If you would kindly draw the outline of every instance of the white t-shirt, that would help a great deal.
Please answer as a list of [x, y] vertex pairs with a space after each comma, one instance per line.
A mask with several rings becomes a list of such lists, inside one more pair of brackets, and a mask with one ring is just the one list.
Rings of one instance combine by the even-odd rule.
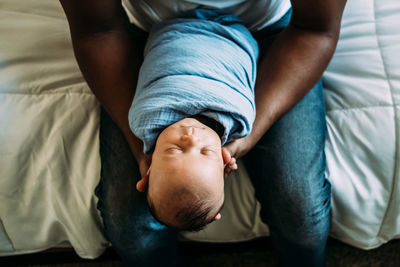
[[257, 31], [279, 20], [290, 8], [290, 0], [122, 0], [124, 6], [132, 23], [148, 32], [153, 25], [166, 19], [173, 18], [178, 14], [194, 8], [212, 8], [221, 9], [225, 12], [233, 14], [240, 18], [248, 29], [252, 31]]

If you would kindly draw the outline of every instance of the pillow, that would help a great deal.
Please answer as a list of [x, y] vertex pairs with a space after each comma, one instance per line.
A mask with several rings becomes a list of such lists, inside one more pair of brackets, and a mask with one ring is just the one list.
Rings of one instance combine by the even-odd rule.
[[400, 143], [400, 55], [400, 2], [396, 0], [355, 0], [347, 2], [343, 18], [340, 39], [334, 56], [324, 76], [327, 116], [327, 133], [326, 152], [328, 168], [327, 172], [332, 184], [332, 226], [331, 235], [354, 246], [366, 249], [377, 247], [393, 238], [400, 237]]
[[0, 0], [0, 138], [0, 255], [18, 254], [39, 251], [59, 245], [71, 244], [80, 256], [92, 258], [101, 254], [107, 243], [101, 231], [101, 221], [95, 207], [96, 201], [93, 192], [99, 178], [100, 163], [99, 154], [99, 105], [83, 79], [73, 55], [67, 22], [59, 2], [52, 0], [28, 1]]

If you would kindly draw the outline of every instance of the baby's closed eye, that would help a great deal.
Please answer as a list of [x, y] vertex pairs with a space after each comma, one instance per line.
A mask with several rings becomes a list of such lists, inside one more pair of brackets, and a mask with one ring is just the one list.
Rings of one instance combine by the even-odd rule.
[[174, 147], [170, 147], [165, 150], [166, 152], [172, 154], [181, 153], [183, 152], [182, 148], [177, 146], [172, 146]]
[[215, 155], [216, 153], [216, 152], [213, 148], [205, 147], [207, 148], [202, 148], [201, 151], [202, 154], [205, 155]]

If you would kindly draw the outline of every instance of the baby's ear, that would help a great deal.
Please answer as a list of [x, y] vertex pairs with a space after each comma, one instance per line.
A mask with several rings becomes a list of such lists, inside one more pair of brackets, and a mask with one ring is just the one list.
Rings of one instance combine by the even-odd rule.
[[231, 156], [227, 148], [223, 147], [222, 147], [221, 151], [224, 164], [228, 164], [230, 161], [232, 157]]
[[147, 188], [149, 179], [150, 171], [151, 173], [151, 169], [150, 166], [146, 174], [137, 182], [136, 187], [139, 192], [145, 192]]

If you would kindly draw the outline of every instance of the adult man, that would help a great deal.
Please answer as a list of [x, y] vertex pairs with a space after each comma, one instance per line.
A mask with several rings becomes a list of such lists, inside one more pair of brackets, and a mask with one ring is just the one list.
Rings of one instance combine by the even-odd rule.
[[[262, 204], [261, 216], [271, 229], [271, 239], [278, 251], [282, 264], [288, 266], [322, 266], [325, 260], [325, 246], [329, 228], [330, 186], [324, 176], [325, 160], [323, 151], [325, 126], [322, 87], [318, 81], [333, 54], [338, 39], [341, 16], [346, 0], [291, 0], [292, 8], [269, 25], [253, 33], [260, 45], [260, 59], [255, 91], [256, 103], [256, 119], [250, 135], [225, 146], [233, 158], [243, 157], [256, 190], [256, 196]], [[120, 0], [60, 0], [68, 17], [76, 57], [87, 82], [113, 120], [121, 130], [137, 162], [142, 176], [147, 172], [150, 158], [143, 154], [142, 144], [130, 131], [127, 118], [134, 94], [138, 71], [140, 67], [143, 36], [134, 33]], [[118, 156], [113, 148], [104, 152], [105, 143], [102, 149], [102, 177], [109, 176], [101, 182], [97, 192], [100, 198], [99, 207], [102, 211], [106, 234], [117, 251], [126, 262], [142, 266], [176, 264], [178, 259], [175, 246], [176, 232], [160, 225], [152, 218], [145, 204], [145, 195], [127, 193], [137, 183], [132, 179], [121, 179], [126, 174], [121, 162], [115, 162]], [[263, 3], [270, 8], [265, 11], [273, 18], [273, 4], [285, 1], [238, 0], [200, 1], [159, 1], [158, 4], [169, 2], [181, 4], [187, 2], [205, 5], [215, 2], [228, 3], [226, 7], [233, 11], [248, 2], [256, 4]], [[131, 1], [132, 11], [137, 11], [138, 3], [146, 3], [147, 1]], [[150, 22], [145, 15], [143, 20], [136, 19], [138, 26], [146, 27], [144, 22]], [[156, 6], [158, 1], [148, 1]], [[116, 167], [111, 164], [121, 165]]]

